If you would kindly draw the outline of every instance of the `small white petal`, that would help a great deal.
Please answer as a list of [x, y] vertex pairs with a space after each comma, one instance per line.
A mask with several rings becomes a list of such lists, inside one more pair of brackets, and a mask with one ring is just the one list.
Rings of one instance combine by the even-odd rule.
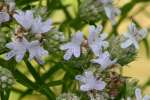
[[36, 17], [33, 22], [31, 32], [34, 34], [40, 34], [45, 33], [49, 31], [50, 31], [50, 30], [52, 27], [51, 28], [52, 22], [49, 18], [47, 21], [43, 22], [42, 23], [42, 19], [39, 15], [39, 17]]
[[142, 100], [141, 88], [140, 90], [138, 87], [135, 91], [136, 100]]
[[8, 13], [4, 12], [0, 12], [0, 24], [4, 22], [6, 22], [10, 20], [10, 17]]
[[23, 59], [24, 55], [25, 54], [19, 54], [17, 55], [16, 56], [16, 61], [19, 62]]
[[41, 33], [45, 33], [49, 31], [50, 31], [52, 23], [52, 22], [49, 18], [47, 21], [43, 22], [43, 24], [41, 28]]
[[41, 59], [44, 57], [48, 55], [48, 51], [46, 51], [42, 46], [41, 48], [41, 44], [37, 39], [36, 41], [32, 41], [29, 45], [29, 48], [28, 48], [30, 56], [29, 54], [29, 60], [31, 60], [35, 58], [38, 62], [38, 63], [42, 64], [45, 62]]
[[16, 11], [17, 13], [13, 15], [13, 16], [20, 25], [24, 27], [22, 28], [26, 28], [24, 29], [29, 30], [31, 27], [33, 20], [33, 11], [29, 10], [25, 11], [27, 12], [20, 11]]
[[121, 43], [121, 48], [127, 48], [128, 47], [133, 43], [132, 40], [129, 39], [125, 41], [126, 42]]
[[72, 44], [70, 43], [66, 43], [68, 44], [61, 45], [60, 48], [61, 50], [65, 50], [69, 48]]
[[80, 45], [82, 43], [83, 37], [83, 33], [79, 31], [80, 32], [75, 33], [75, 34], [72, 39], [72, 43], [74, 43], [78, 45]]
[[80, 57], [80, 48], [81, 47], [77, 46], [73, 48], [76, 48], [74, 49], [73, 49], [73, 53], [75, 57]]
[[91, 90], [90, 86], [87, 84], [85, 85], [81, 85], [80, 88], [81, 91], [87, 91]]
[[148, 30], [146, 29], [142, 29], [140, 30], [139, 31], [139, 35], [140, 35], [142, 39], [146, 37], [148, 33]]
[[95, 86], [95, 89], [98, 90], [103, 90], [105, 88], [106, 84], [106, 83], [100, 80], [98, 81], [97, 82]]
[[13, 50], [5, 54], [5, 60], [9, 60], [13, 57], [15, 56], [15, 52]]
[[73, 54], [72, 50], [68, 49], [70, 50], [67, 50], [64, 56], [65, 61], [66, 60], [69, 60], [71, 58]]

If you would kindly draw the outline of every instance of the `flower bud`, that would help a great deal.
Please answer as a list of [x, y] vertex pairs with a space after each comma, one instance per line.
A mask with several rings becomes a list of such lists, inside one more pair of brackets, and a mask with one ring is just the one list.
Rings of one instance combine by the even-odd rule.
[[12, 74], [8, 69], [0, 67], [0, 91], [3, 90], [10, 88], [11, 88], [14, 83], [14, 78]]
[[79, 14], [81, 18], [87, 21], [97, 21], [102, 18], [103, 14], [102, 12], [103, 12], [102, 4], [97, 0], [84, 0], [81, 4], [79, 9], [79, 13], [81, 14]]

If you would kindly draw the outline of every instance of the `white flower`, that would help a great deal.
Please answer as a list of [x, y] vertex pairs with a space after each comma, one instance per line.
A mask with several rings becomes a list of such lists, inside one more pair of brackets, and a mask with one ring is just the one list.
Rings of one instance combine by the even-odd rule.
[[85, 75], [78, 75], [76, 76], [76, 80], [79, 80], [81, 83], [80, 90], [83, 91], [88, 91], [96, 89], [94, 90], [100, 90], [100, 91], [104, 89], [106, 85], [107, 84], [103, 81], [99, 79], [98, 81], [95, 76], [94, 77], [93, 72], [89, 71], [85, 71], [84, 74]]
[[75, 57], [79, 57], [81, 52], [80, 51], [81, 48], [80, 47], [81, 44], [83, 39], [83, 33], [81, 32], [77, 32], [73, 37], [71, 41], [71, 42], [65, 44], [60, 46], [61, 51], [62, 50], [66, 50], [66, 54], [64, 55], [64, 59], [67, 60], [69, 60], [74, 54]]
[[7, 12], [0, 12], [0, 24], [4, 22], [6, 22], [10, 20], [10, 16], [9, 15]]
[[52, 22], [49, 18], [47, 21], [43, 22], [42, 21], [41, 17], [36, 17], [33, 22], [31, 32], [34, 34], [40, 34], [45, 33], [49, 31], [50, 31], [50, 30], [52, 27], [51, 28]]
[[100, 1], [103, 5], [104, 10], [106, 14], [106, 15], [112, 23], [113, 25], [117, 23], [116, 22], [115, 17], [119, 15], [120, 15], [121, 12], [120, 9], [117, 8], [113, 6], [113, 1], [111, 0], [99, 0], [99, 3]]
[[49, 55], [47, 54], [49, 53], [45, 50], [43, 49], [45, 48], [41, 47], [41, 45], [39, 41], [37, 39], [36, 41], [32, 41], [29, 45], [29, 48], [28, 48], [30, 56], [29, 54], [29, 60], [32, 60], [33, 58], [37, 60], [39, 64], [43, 64], [44, 63], [42, 59], [42, 57]]
[[137, 49], [139, 49], [139, 44], [137, 43], [147, 36], [147, 32], [148, 33], [146, 29], [137, 30], [139, 29], [137, 29], [135, 24], [133, 22], [130, 26], [129, 24], [129, 32], [124, 34], [125, 39], [126, 38], [125, 42], [121, 43], [121, 47], [124, 48], [126, 48], [130, 46], [131, 45], [135, 45], [133, 46]]
[[11, 51], [7, 53], [6, 52], [5, 59], [8, 60], [12, 58], [12, 57], [16, 56], [16, 61], [19, 62], [23, 59], [25, 53], [26, 53], [28, 46], [28, 41], [24, 38], [21, 39], [19, 38], [14, 41], [7, 44], [6, 45], [7, 48], [11, 49]]
[[20, 11], [16, 11], [18, 12], [12, 16], [16, 19], [16, 20], [24, 29], [29, 30], [31, 28], [33, 21], [33, 11], [29, 10], [25, 11], [27, 12]]
[[96, 56], [97, 56], [102, 52], [102, 48], [107, 48], [109, 44], [108, 43], [106, 40], [107, 36], [108, 35], [104, 33], [100, 34], [102, 30], [102, 26], [100, 24], [98, 27], [92, 26], [89, 27], [89, 31], [88, 42], [89, 46], [95, 55]]
[[109, 6], [104, 7], [105, 12], [108, 18], [109, 18], [113, 25], [116, 24], [116, 19], [115, 21], [116, 16], [120, 15], [121, 12], [120, 9], [116, 8], [111, 5], [107, 5]]
[[100, 55], [97, 59], [93, 59], [92, 62], [95, 63], [100, 64], [102, 69], [104, 70], [105, 69], [116, 63], [117, 59], [112, 60], [111, 61], [109, 52], [105, 51], [107, 52], [105, 52], [101, 54]]
[[142, 96], [141, 89], [137, 88], [136, 88], [135, 92], [136, 100], [150, 100], [150, 96], [146, 95], [143, 97]]

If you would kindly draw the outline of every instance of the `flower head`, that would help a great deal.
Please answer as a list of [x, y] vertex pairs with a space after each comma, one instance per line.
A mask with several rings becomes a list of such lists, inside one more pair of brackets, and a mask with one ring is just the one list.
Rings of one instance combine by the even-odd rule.
[[49, 18], [47, 21], [43, 22], [42, 21], [41, 17], [37, 17], [33, 20], [32, 29], [31, 27], [31, 32], [34, 34], [40, 34], [45, 33], [49, 31], [50, 31], [50, 30], [52, 27], [51, 28], [52, 22]]
[[81, 44], [83, 39], [83, 33], [81, 32], [77, 32], [73, 37], [71, 41], [71, 42], [65, 44], [60, 46], [61, 51], [62, 50], [66, 50], [66, 54], [64, 55], [64, 59], [67, 60], [69, 60], [74, 54], [75, 57], [79, 57], [81, 52], [80, 51], [81, 48], [80, 47]]
[[102, 26], [100, 24], [98, 27], [92, 26], [91, 25], [89, 29], [89, 33], [88, 42], [89, 46], [95, 55], [96, 56], [97, 56], [102, 52], [102, 48], [107, 48], [109, 44], [108, 43], [106, 40], [107, 36], [108, 35], [104, 33], [100, 34], [102, 30]]
[[41, 58], [48, 55], [48, 52], [46, 50], [45, 51], [43, 47], [41, 47], [41, 43], [37, 40], [36, 41], [32, 41], [29, 45], [29, 48], [28, 48], [30, 56], [29, 55], [29, 60], [32, 60], [33, 58], [36, 59], [39, 64], [43, 64], [44, 63], [42, 59]]
[[104, 89], [106, 85], [107, 84], [103, 81], [99, 79], [98, 81], [97, 79], [93, 74], [93, 72], [89, 71], [85, 71], [83, 75], [78, 75], [76, 76], [76, 80], [79, 80], [81, 82], [80, 89], [82, 91], [98, 90], [100, 90], [100, 91]]
[[0, 12], [0, 24], [4, 22], [6, 22], [10, 20], [10, 16], [9, 15], [7, 12]]
[[24, 38], [21, 39], [19, 38], [14, 41], [7, 44], [6, 45], [7, 48], [11, 49], [11, 52], [10, 50], [7, 54], [6, 52], [5, 59], [8, 60], [12, 58], [12, 57], [16, 56], [16, 61], [19, 62], [22, 60], [28, 48], [28, 44], [29, 44], [27, 40]]
[[16, 11], [18, 12], [12, 16], [16, 19], [16, 20], [25, 30], [29, 30], [31, 28], [33, 21], [34, 17], [33, 19], [33, 11], [29, 10], [25, 11], [27, 12], [20, 11]]
[[103, 53], [99, 55], [100, 56], [96, 59], [93, 59], [92, 62], [95, 63], [100, 64], [102, 69], [104, 70], [105, 69], [116, 63], [117, 59], [111, 60], [109, 52], [107, 52], [107, 51]]
[[132, 45], [137, 49], [139, 49], [139, 44], [137, 43], [147, 36], [147, 30], [145, 29], [138, 30], [135, 24], [133, 22], [130, 26], [129, 24], [129, 32], [124, 34], [125, 39], [126, 38], [125, 42], [121, 43], [121, 47], [124, 48], [126, 48]]

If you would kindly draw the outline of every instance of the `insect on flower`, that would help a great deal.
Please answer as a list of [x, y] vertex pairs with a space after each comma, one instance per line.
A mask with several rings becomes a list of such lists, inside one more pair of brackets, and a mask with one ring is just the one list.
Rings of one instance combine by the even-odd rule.
[[85, 71], [83, 75], [78, 75], [75, 77], [77, 81], [78, 80], [81, 82], [80, 89], [82, 91], [99, 90], [101, 91], [105, 88], [106, 84], [104, 81], [103, 81], [99, 79], [98, 81], [97, 79], [93, 74], [93, 72], [89, 71]]
[[65, 44], [60, 46], [61, 51], [62, 50], [66, 50], [66, 52], [64, 56], [65, 61], [66, 60], [69, 60], [72, 56], [79, 57], [81, 53], [81, 52], [80, 48], [81, 50], [80, 46], [82, 42], [83, 38], [83, 33], [81, 32], [77, 32], [72, 38], [71, 42]]
[[102, 30], [103, 27], [100, 25], [98, 27], [92, 26], [89, 27], [89, 31], [88, 42], [89, 46], [95, 55], [96, 56], [100, 56], [98, 55], [102, 52], [102, 48], [107, 48], [109, 45], [110, 44], [106, 41], [107, 35], [108, 34], [104, 33], [100, 34]]
[[98, 63], [97, 64], [101, 65], [101, 67], [103, 70], [109, 67], [117, 62], [117, 59], [111, 60], [110, 57], [109, 51], [108, 53], [107, 51], [103, 53], [99, 55], [100, 56], [96, 59], [90, 60], [94, 63]]
[[139, 31], [134, 23], [131, 23], [131, 26], [130, 24], [128, 30], [130, 31], [124, 34], [125, 40], [122, 44], [121, 42], [121, 47], [124, 48], [126, 48], [132, 45], [137, 49], [139, 49], [139, 44], [137, 43], [146, 37], [148, 32], [147, 33], [147, 29], [140, 29]]

